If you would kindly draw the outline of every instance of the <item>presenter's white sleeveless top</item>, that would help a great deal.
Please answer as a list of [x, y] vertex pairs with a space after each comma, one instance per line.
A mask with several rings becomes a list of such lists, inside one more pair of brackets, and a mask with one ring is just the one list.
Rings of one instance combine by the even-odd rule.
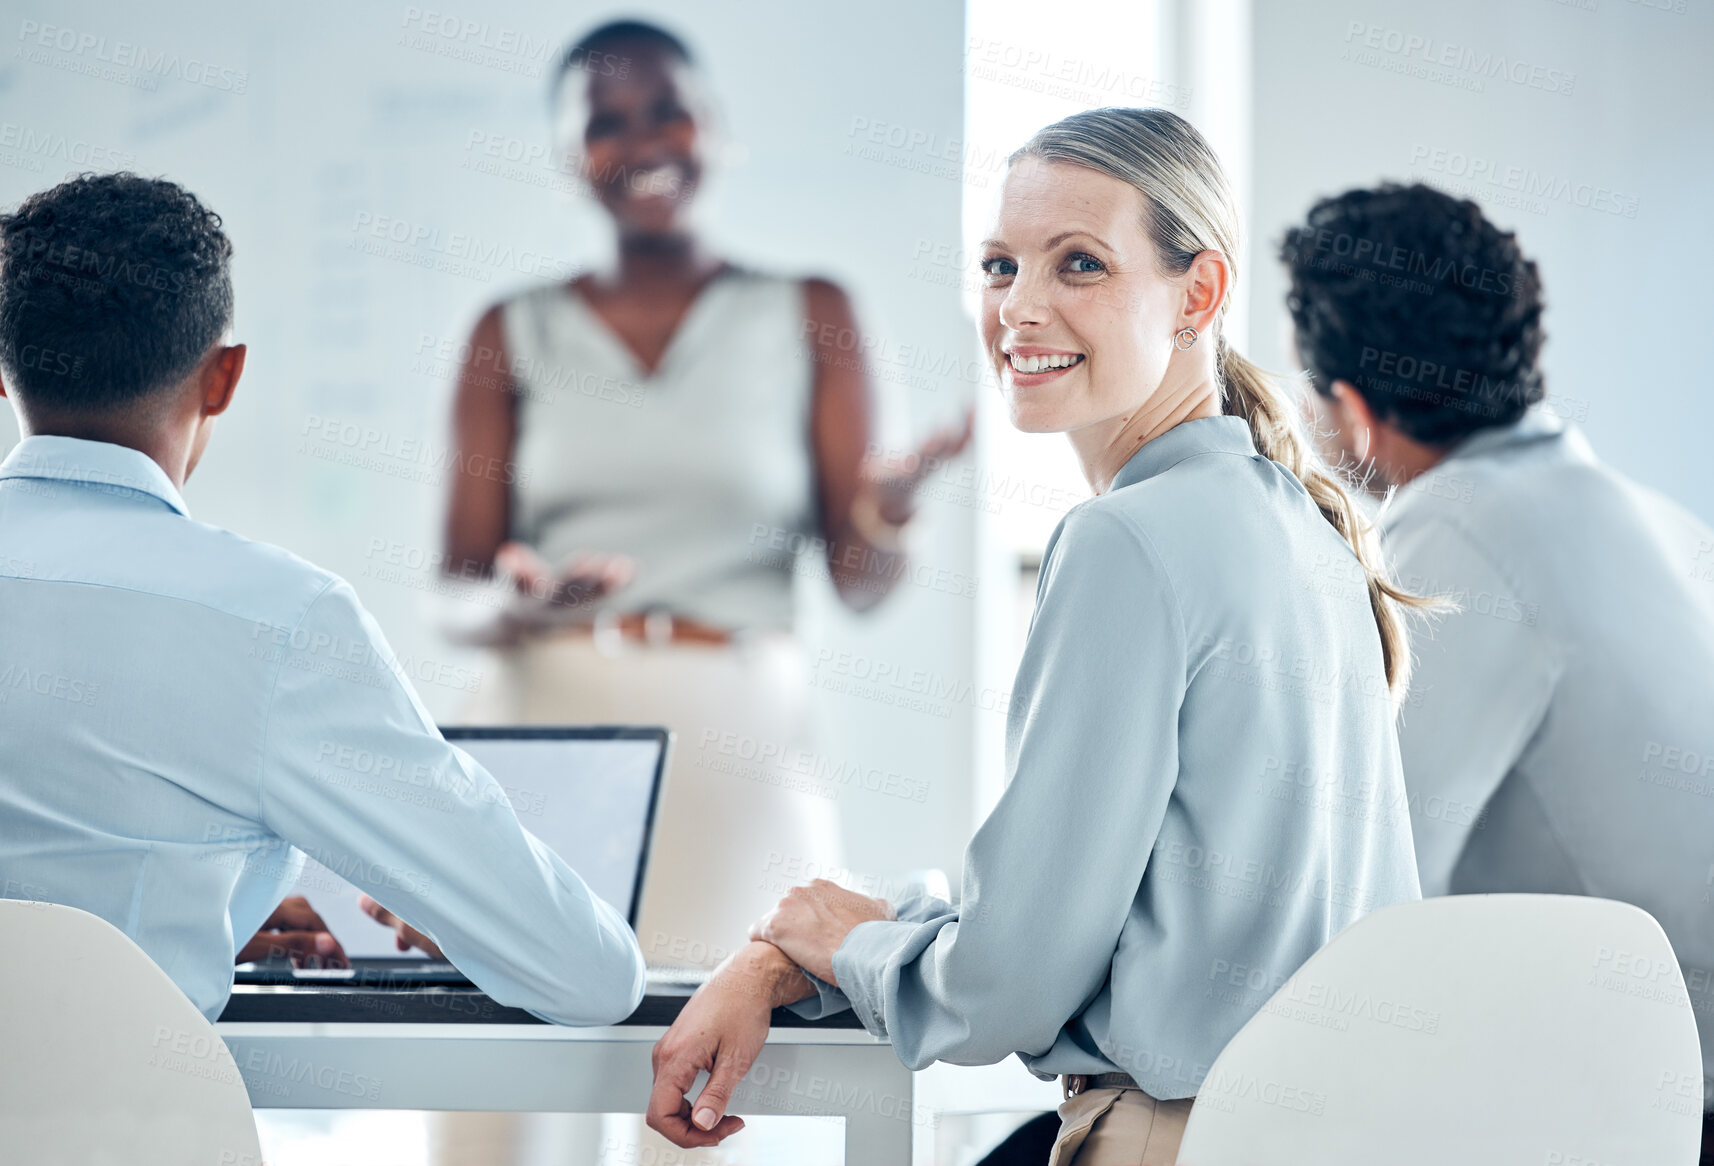
[[707, 285], [684, 317], [655, 371], [649, 374], [578, 292], [563, 284], [529, 290], [504, 304], [503, 325], [512, 374], [519, 393], [512, 536], [533, 546], [550, 562], [574, 551], [619, 552], [634, 558], [635, 581], [605, 601], [615, 611], [634, 612], [658, 608], [725, 630], [791, 628], [793, 610], [790, 554], [815, 528], [810, 422], [813, 368], [805, 333], [805, 298], [801, 281], [730, 268]]

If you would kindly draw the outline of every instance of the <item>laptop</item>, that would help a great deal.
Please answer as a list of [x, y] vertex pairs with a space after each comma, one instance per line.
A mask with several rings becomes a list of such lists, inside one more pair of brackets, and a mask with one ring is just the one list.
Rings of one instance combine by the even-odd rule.
[[[619, 910], [635, 930], [647, 871], [649, 850], [671, 742], [669, 730], [652, 727], [584, 727], [442, 728], [443, 736], [467, 752], [497, 780], [525, 828], [550, 847], [580, 875], [594, 893]], [[393, 987], [423, 985], [470, 986], [470, 982], [449, 961], [397, 950], [393, 931], [375, 922], [357, 906], [362, 892], [317, 862], [307, 858], [298, 883], [286, 893], [303, 895], [340, 941], [352, 965], [347, 969], [295, 968], [285, 959], [238, 965], [236, 983]], [[706, 969], [650, 968], [649, 984], [669, 989], [694, 987], [708, 977]]]

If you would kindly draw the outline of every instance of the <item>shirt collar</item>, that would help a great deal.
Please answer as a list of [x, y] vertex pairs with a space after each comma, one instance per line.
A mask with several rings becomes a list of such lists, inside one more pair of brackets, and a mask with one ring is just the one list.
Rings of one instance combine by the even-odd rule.
[[1563, 442], [1568, 453], [1579, 460], [1594, 461], [1593, 452], [1583, 434], [1575, 426], [1569, 426], [1558, 416], [1545, 408], [1539, 406], [1529, 410], [1518, 420], [1510, 424], [1490, 427], [1479, 430], [1452, 447], [1440, 464], [1457, 459], [1490, 456], [1509, 452], [1520, 447], [1557, 439]]
[[182, 496], [161, 467], [150, 457], [135, 449], [111, 443], [59, 436], [38, 435], [23, 439], [0, 464], [0, 480], [11, 478], [60, 480], [106, 490], [131, 490], [157, 499], [182, 516], [190, 515]]
[[1258, 456], [1248, 423], [1242, 418], [1223, 415], [1182, 422], [1142, 445], [1115, 475], [1110, 490], [1116, 490], [1161, 474], [1188, 458], [1206, 453], [1229, 453]]

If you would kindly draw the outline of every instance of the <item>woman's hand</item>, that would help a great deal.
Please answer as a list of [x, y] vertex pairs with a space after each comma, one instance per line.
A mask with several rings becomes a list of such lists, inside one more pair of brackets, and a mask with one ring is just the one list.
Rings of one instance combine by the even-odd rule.
[[625, 555], [602, 552], [584, 552], [569, 556], [555, 566], [548, 564], [531, 546], [518, 542], [507, 542], [495, 554], [495, 570], [509, 580], [518, 596], [546, 611], [575, 612], [629, 583], [635, 574], [634, 562]]
[[805, 970], [831, 984], [837, 984], [832, 967], [833, 957], [851, 930], [862, 922], [895, 918], [889, 904], [884, 900], [858, 894], [825, 879], [815, 879], [811, 884], [792, 888], [772, 911], [751, 927], [750, 939], [771, 942]]
[[497, 550], [494, 561], [496, 574], [510, 583], [514, 597], [501, 613], [499, 643], [512, 643], [529, 634], [549, 631], [571, 624], [585, 624], [593, 621], [593, 604], [629, 583], [635, 574], [634, 561], [623, 555], [591, 551], [570, 556], [554, 567], [545, 561], [527, 543], [507, 542]]
[[[654, 1085], [647, 1111], [647, 1125], [682, 1148], [713, 1146], [744, 1127], [743, 1119], [725, 1114], [734, 1090], [760, 1053], [768, 1034], [772, 1009], [810, 995], [815, 990], [799, 969], [774, 946], [753, 942], [727, 959], [693, 996], [653, 1050]], [[693, 1106], [685, 1095], [703, 1069], [711, 1075]]]
[[417, 949], [436, 959], [445, 959], [444, 954], [434, 941], [383, 907], [366, 893], [359, 900], [359, 908], [378, 922], [394, 930], [397, 949], [402, 952]]
[[557, 566], [549, 565], [532, 547], [520, 542], [506, 542], [493, 555], [493, 574], [503, 592], [496, 613], [493, 589], [485, 582], [478, 586], [479, 593], [455, 605], [457, 612], [444, 618], [442, 630], [455, 642], [482, 647], [514, 647], [528, 638], [572, 625], [593, 624], [595, 603], [628, 584], [635, 575], [634, 561], [620, 554], [589, 552], [569, 556]]
[[235, 963], [247, 963], [289, 955], [294, 966], [342, 968], [350, 965], [340, 944], [304, 897], [290, 895], [282, 901], [255, 935], [236, 954]]

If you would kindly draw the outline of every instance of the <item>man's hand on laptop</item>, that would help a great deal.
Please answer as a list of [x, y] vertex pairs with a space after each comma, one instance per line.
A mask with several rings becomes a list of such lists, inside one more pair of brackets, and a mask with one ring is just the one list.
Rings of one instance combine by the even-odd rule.
[[343, 948], [305, 898], [291, 895], [283, 900], [256, 934], [237, 952], [235, 962], [239, 964], [289, 956], [294, 966], [341, 968], [350, 966]]
[[402, 952], [417, 949], [436, 959], [445, 959], [444, 954], [432, 939], [408, 924], [367, 895], [362, 895], [359, 901], [360, 909], [378, 922], [394, 930], [397, 949]]
[[[713, 1146], [745, 1127], [742, 1119], [725, 1113], [734, 1090], [761, 1051], [768, 1034], [772, 1009], [810, 996], [816, 990], [797, 965], [771, 944], [753, 941], [727, 959], [693, 996], [653, 1051], [654, 1082], [647, 1113], [647, 1124], [681, 1148]], [[701, 1070], [709, 1070], [710, 1078], [693, 1105], [685, 1096]]]

